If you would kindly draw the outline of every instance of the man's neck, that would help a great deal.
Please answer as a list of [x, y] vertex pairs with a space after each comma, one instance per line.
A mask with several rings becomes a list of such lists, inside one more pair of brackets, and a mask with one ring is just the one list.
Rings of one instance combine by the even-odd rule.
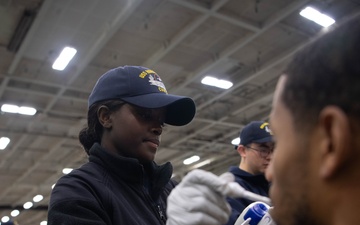
[[240, 169], [249, 173], [253, 175], [258, 175], [262, 173], [257, 173], [254, 171], [250, 169], [248, 165], [244, 163], [240, 163], [239, 167]]

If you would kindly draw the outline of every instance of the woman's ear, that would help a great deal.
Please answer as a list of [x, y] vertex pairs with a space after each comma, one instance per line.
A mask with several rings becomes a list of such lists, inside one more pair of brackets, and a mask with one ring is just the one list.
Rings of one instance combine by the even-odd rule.
[[320, 176], [326, 179], [335, 176], [347, 163], [353, 155], [352, 153], [352, 149], [350, 145], [351, 137], [351, 131], [348, 116], [339, 108], [334, 106], [330, 106], [325, 108], [320, 112], [319, 117], [319, 127], [322, 134], [318, 140], [319, 145], [319, 149], [321, 154]]
[[98, 108], [97, 113], [98, 119], [101, 125], [105, 128], [106, 128], [110, 129], [112, 126], [111, 113], [108, 107], [104, 105], [103, 105]]

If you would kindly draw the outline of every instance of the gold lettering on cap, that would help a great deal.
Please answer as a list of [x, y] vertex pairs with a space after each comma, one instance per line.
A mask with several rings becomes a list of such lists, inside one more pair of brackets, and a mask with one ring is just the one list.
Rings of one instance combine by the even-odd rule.
[[266, 128], [265, 129], [265, 131], [271, 134], [272, 135], [273, 135], [271, 129], [269, 127], [269, 123], [268, 122], [264, 122], [260, 127], [262, 129]]
[[159, 87], [158, 86], [158, 90], [167, 94], [167, 90], [165, 88]]
[[140, 73], [139, 77], [144, 78], [149, 74], [156, 74], [156, 72], [152, 70], [148, 69], [149, 70], [144, 70], [144, 71]]
[[264, 129], [264, 127], [269, 125], [269, 123], [268, 122], [264, 122], [260, 127], [262, 129]]

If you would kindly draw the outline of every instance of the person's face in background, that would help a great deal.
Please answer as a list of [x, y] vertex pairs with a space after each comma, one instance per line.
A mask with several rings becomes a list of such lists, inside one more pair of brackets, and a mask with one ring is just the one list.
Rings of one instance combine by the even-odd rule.
[[128, 104], [124, 104], [121, 108], [111, 113], [107, 116], [103, 116], [105, 123], [103, 123], [104, 131], [101, 145], [110, 152], [118, 154], [125, 157], [136, 158], [142, 163], [150, 162], [154, 160], [156, 152], [160, 144], [160, 139], [164, 125], [166, 110], [165, 108], [153, 109], [147, 109]]
[[241, 156], [246, 157], [247, 167], [247, 172], [248, 172], [254, 175], [263, 174], [264, 174], [269, 164], [274, 146], [273, 142], [268, 142], [264, 143], [251, 143], [245, 146], [243, 146], [243, 150], [246, 154]]
[[282, 102], [281, 97], [286, 78], [283, 75], [279, 80], [275, 93], [273, 101], [273, 106], [270, 118], [271, 129], [274, 135], [275, 143], [276, 146], [269, 166], [266, 172], [267, 179], [271, 182], [270, 195], [274, 208], [272, 212], [272, 216], [278, 225], [292, 225], [317, 224], [310, 215], [309, 198], [311, 190], [309, 190], [309, 179], [310, 164], [308, 161], [310, 150], [307, 143], [297, 130], [290, 112]]

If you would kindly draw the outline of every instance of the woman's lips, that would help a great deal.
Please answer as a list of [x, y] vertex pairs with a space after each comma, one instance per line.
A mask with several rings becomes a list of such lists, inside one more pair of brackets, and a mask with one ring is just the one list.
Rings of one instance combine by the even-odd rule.
[[155, 148], [158, 148], [160, 144], [160, 141], [157, 139], [147, 139], [144, 141], [148, 143]]

